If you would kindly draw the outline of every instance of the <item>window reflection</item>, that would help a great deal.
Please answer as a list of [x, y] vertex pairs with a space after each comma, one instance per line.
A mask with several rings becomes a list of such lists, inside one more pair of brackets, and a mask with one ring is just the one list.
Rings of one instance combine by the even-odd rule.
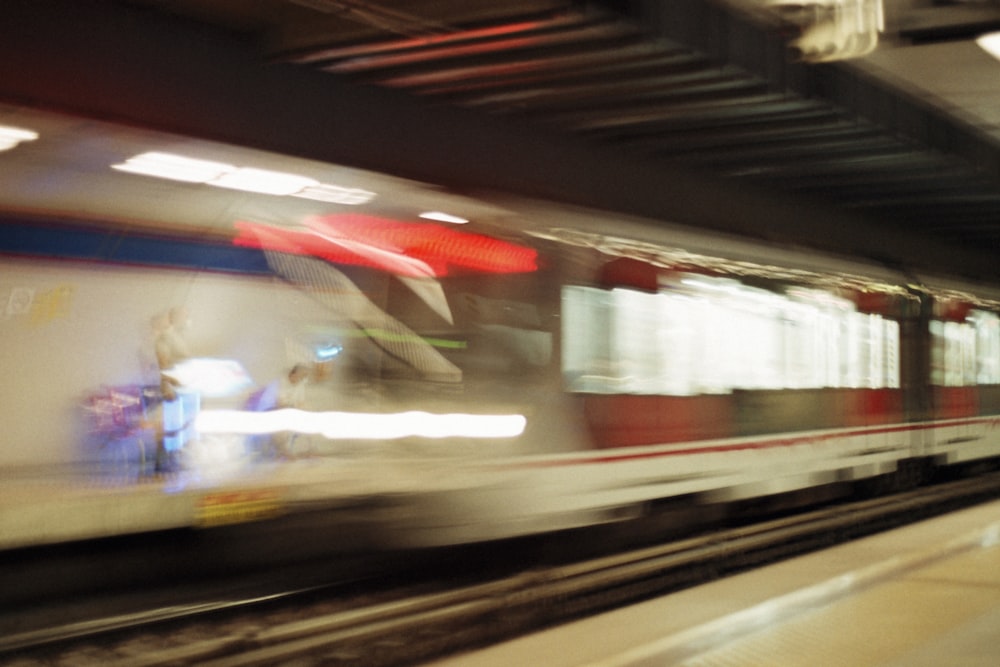
[[942, 386], [968, 386], [1000, 383], [1000, 318], [992, 313], [980, 310], [971, 310], [963, 321], [935, 319], [929, 323], [932, 344], [931, 355], [931, 384]]
[[680, 395], [721, 394], [737, 389], [780, 389], [836, 387], [894, 388], [899, 386], [899, 324], [878, 314], [859, 312], [853, 302], [822, 290], [794, 288], [781, 292], [745, 285], [734, 279], [686, 275], [661, 286], [656, 293], [624, 288], [606, 289], [576, 285], [563, 288], [563, 371], [570, 389], [583, 392]]

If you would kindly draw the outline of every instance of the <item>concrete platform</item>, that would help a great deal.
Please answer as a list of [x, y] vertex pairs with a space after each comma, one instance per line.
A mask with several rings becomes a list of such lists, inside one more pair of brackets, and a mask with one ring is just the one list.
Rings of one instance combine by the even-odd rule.
[[1000, 662], [1000, 502], [994, 502], [735, 576], [653, 600], [433, 663], [434, 667], [493, 667], [534, 664], [555, 667], [749, 666], [918, 667], [934, 665], [993, 666]]

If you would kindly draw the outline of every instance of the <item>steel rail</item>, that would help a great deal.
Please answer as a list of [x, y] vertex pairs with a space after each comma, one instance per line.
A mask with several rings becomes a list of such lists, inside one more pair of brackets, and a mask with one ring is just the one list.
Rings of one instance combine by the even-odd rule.
[[[161, 642], [147, 653], [132, 653], [118, 661], [104, 656], [100, 664], [152, 667], [162, 665], [195, 664], [218, 667], [280, 664], [297, 659], [318, 659], [323, 664], [398, 665], [495, 640], [706, 581], [747, 568], [814, 550], [1000, 496], [1000, 472], [938, 485], [900, 494], [849, 503], [585, 561], [522, 572], [513, 576], [454, 589], [288, 621], [262, 623], [220, 631], [198, 641]], [[123, 629], [128, 619], [117, 618], [102, 622], [0, 640], [0, 657], [12, 650]], [[165, 610], [133, 619], [136, 626], [192, 616], [210, 624], [210, 613], [261, 604], [263, 598]], [[301, 591], [284, 595], [291, 604]]]

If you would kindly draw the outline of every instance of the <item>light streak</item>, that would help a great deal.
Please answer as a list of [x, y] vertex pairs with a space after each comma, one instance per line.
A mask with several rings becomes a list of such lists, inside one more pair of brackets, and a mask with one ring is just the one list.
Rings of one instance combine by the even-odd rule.
[[197, 416], [196, 427], [201, 434], [220, 433], [251, 435], [285, 432], [321, 435], [329, 439], [360, 439], [387, 440], [411, 437], [436, 438], [458, 437], [487, 439], [516, 437], [522, 434], [526, 425], [526, 417], [517, 414], [499, 415], [483, 415], [458, 413], [436, 414], [420, 411], [411, 411], [396, 413], [358, 413], [333, 411], [315, 412], [296, 409], [280, 409], [260, 412], [236, 410], [204, 410]]

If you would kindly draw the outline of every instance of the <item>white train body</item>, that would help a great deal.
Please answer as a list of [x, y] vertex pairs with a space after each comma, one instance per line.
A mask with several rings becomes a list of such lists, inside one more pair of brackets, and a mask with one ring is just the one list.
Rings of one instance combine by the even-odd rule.
[[[367, 476], [367, 493], [394, 498], [393, 510], [380, 517], [400, 542], [422, 544], [489, 539], [635, 516], [652, 502], [682, 498], [705, 505], [895, 474], [905, 460], [945, 465], [1000, 456], [996, 366], [998, 325], [993, 302], [969, 290], [906, 287], [881, 270], [866, 276], [856, 266], [820, 265], [824, 259], [748, 246], [756, 254], [707, 255], [696, 249], [542, 224], [515, 235], [505, 231], [505, 249], [530, 249], [534, 270], [493, 273], [476, 270], [413, 279], [373, 266], [342, 266], [312, 255], [252, 247], [267, 259], [268, 271], [224, 272], [210, 267], [136, 265], [10, 255], [1, 268], [4, 366], [9, 376], [0, 405], [8, 443], [0, 462], [12, 475], [72, 470], [85, 474], [142, 475], [152, 463], [158, 442], [159, 377], [151, 321], [170, 306], [183, 305], [191, 317], [185, 336], [196, 356], [233, 365], [233, 385], [201, 393], [194, 434], [180, 450], [181, 468], [204, 479], [230, 480], [262, 466], [342, 463]], [[292, 409], [250, 403], [297, 363], [311, 368], [305, 404]], [[277, 433], [294, 434], [295, 462], [278, 463], [260, 447]], [[69, 229], [28, 223], [54, 255]], [[129, 407], [129, 396], [146, 387], [143, 405]], [[717, 239], [681, 235], [680, 242], [714, 244]], [[362, 220], [351, 233], [358, 243], [371, 221]], [[160, 237], [149, 242], [166, 253], [174, 240]]]
[[[82, 167], [53, 191], [39, 185], [51, 172], [6, 171], [0, 195], [9, 212], [0, 231], [0, 351], [7, 380], [0, 386], [0, 412], [5, 438], [0, 467], [9, 480], [64, 475], [141, 480], [168, 449], [179, 473], [208, 485], [273, 475], [283, 481], [308, 477], [315, 498], [352, 494], [386, 499], [379, 520], [400, 543], [436, 544], [513, 536], [633, 516], [666, 499], [703, 506], [864, 480], [908, 481], [911, 470], [1000, 457], [1000, 300], [983, 286], [920, 280], [873, 265], [652, 222], [498, 197], [476, 203], [468, 226], [417, 218], [425, 206], [464, 202], [417, 183], [353, 179], [366, 187], [333, 188], [329, 165], [296, 164], [328, 201], [211, 188], [211, 183], [169, 182], [122, 168], [166, 139], [118, 130], [102, 168]], [[185, 310], [188, 365], [164, 364], [156, 346], [166, 312]], [[293, 402], [282, 402], [283, 380], [296, 364], [309, 370], [308, 383]], [[199, 155], [223, 155], [223, 147], [201, 143]], [[172, 387], [188, 398], [176, 409], [167, 395]], [[227, 160], [246, 165], [260, 155], [239, 153]]]

